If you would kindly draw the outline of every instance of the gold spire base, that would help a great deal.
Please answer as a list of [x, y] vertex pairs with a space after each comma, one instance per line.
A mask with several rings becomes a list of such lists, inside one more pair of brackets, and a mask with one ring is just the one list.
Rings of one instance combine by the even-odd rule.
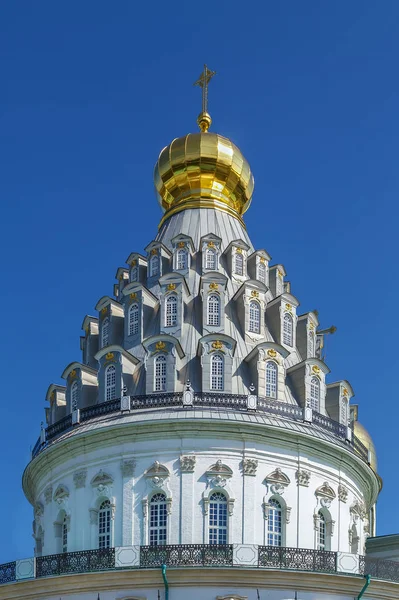
[[208, 209], [216, 209], [229, 215], [238, 220], [246, 231], [246, 226], [241, 215], [240, 215], [233, 209], [227, 205], [212, 198], [200, 197], [202, 198], [193, 198], [185, 201], [185, 203], [171, 208], [164, 214], [159, 224], [158, 229], [161, 229], [162, 225], [171, 217], [179, 212], [189, 209], [207, 208]]
[[206, 112], [201, 112], [197, 119], [197, 123], [202, 133], [207, 133], [211, 125], [212, 121], [210, 114]]

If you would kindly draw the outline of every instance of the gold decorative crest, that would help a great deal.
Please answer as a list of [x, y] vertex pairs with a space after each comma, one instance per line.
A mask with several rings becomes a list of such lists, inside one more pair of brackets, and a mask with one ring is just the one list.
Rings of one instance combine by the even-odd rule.
[[157, 248], [153, 248], [151, 251], [151, 255], [156, 255], [157, 253]]
[[170, 283], [167, 287], [168, 290], [171, 291], [175, 290], [176, 288], [176, 284], [172, 283]]
[[291, 311], [292, 309], [292, 305], [288, 303], [287, 302], [285, 306], [286, 310]]
[[238, 248], [240, 247], [236, 248], [236, 253], [238, 254], [242, 254], [243, 252], [242, 248]]
[[221, 350], [223, 347], [223, 343], [221, 341], [217, 340], [212, 343], [212, 348], [216, 350]]
[[211, 242], [208, 242], [207, 247], [210, 248], [215, 248], [215, 243], [213, 241], [209, 241]]
[[343, 390], [343, 394], [344, 396], [348, 396], [348, 391], [345, 387]]
[[278, 268], [277, 273], [280, 278], [283, 278], [283, 274], [282, 273]]
[[268, 356], [272, 358], [275, 358], [277, 356], [277, 352], [273, 349], [269, 349], [267, 352]]
[[137, 299], [137, 294], [138, 293], [134, 292], [130, 294], [130, 299], [135, 300]]
[[185, 242], [182, 241], [178, 243], [178, 248], [184, 248], [185, 246]]
[[251, 292], [251, 296], [255, 298], [258, 298], [259, 296], [259, 292], [255, 290], [252, 290]]
[[320, 368], [316, 365], [315, 364], [312, 368], [313, 373], [317, 374], [317, 376], [320, 372]]
[[265, 264], [266, 262], [266, 261], [265, 257], [260, 256], [262, 257], [260, 257], [260, 262], [261, 264]]
[[105, 307], [101, 309], [101, 315], [104, 316], [107, 314], [107, 307]]
[[210, 289], [213, 290], [217, 290], [219, 286], [217, 283], [213, 282], [211, 282], [209, 286]]
[[310, 331], [313, 331], [315, 327], [314, 323], [310, 321], [309, 323], [309, 327]]
[[76, 370], [74, 368], [70, 373], [69, 378], [72, 379], [76, 378], [77, 376]]
[[131, 264], [131, 267], [135, 267], [137, 264], [137, 260], [135, 259], [133, 260], [132, 260], [130, 264]]
[[108, 352], [105, 357], [106, 359], [106, 361], [110, 361], [114, 359], [114, 353], [110, 352]]
[[161, 351], [165, 350], [166, 346], [166, 344], [162, 341], [160, 341], [156, 343], [156, 351]]

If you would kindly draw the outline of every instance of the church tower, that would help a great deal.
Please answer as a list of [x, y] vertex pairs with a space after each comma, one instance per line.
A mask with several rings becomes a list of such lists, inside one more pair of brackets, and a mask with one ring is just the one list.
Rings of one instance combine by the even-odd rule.
[[[83, 317], [80, 360], [69, 363], [62, 373], [63, 384], [51, 383], [47, 392], [46, 428], [42, 430], [23, 476], [23, 489], [33, 508], [34, 558], [0, 566], [1, 591], [0, 598], [83, 599], [155, 599], [179, 600], [188, 595], [193, 599], [352, 599], [357, 597], [372, 566], [365, 555], [366, 539], [375, 535], [375, 506], [381, 486], [373, 441], [358, 421], [350, 381], [334, 381], [323, 355], [323, 337], [334, 329], [321, 329], [316, 311], [302, 312], [283, 265], [272, 261], [267, 249], [254, 247], [243, 221], [254, 191], [254, 180], [249, 164], [234, 142], [210, 130], [211, 119], [207, 109], [207, 89], [213, 73], [206, 66], [197, 84], [202, 88], [203, 104], [198, 123], [200, 131], [175, 139], [161, 151], [154, 170], [155, 189], [163, 213], [157, 233], [144, 249], [133, 248], [124, 266], [117, 269], [113, 294], [99, 298], [94, 314]], [[399, 571], [373, 587], [374, 598], [398, 597]]]

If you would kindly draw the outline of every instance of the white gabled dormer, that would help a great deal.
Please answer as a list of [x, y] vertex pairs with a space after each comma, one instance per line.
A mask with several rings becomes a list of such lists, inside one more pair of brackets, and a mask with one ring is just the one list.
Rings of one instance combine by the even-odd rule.
[[288, 355], [287, 350], [280, 345], [273, 342], [261, 342], [249, 353], [245, 360], [249, 364], [251, 375], [251, 380], [255, 385], [256, 392], [258, 396], [282, 402], [285, 402], [285, 369], [284, 360]]
[[265, 323], [266, 293], [267, 289], [265, 285], [256, 280], [246, 280], [231, 299], [236, 303], [238, 317], [247, 343], [257, 344], [265, 337]]
[[247, 262], [249, 247], [243, 240], [238, 239], [231, 242], [227, 247], [224, 253], [230, 274], [233, 281], [241, 283], [248, 278], [247, 271]]
[[77, 362], [73, 362], [68, 365], [62, 374], [62, 378], [66, 380], [66, 398], [67, 414], [72, 413], [75, 411], [95, 404], [97, 397], [97, 370]]
[[178, 272], [185, 276], [188, 276], [191, 266], [192, 258], [194, 251], [194, 246], [192, 238], [190, 236], [179, 234], [171, 240], [173, 247], [173, 270]]
[[269, 270], [269, 286], [272, 293], [274, 297], [278, 297], [283, 294], [285, 289], [284, 286], [284, 277], [286, 276], [286, 272], [282, 264], [278, 264], [270, 267]]
[[145, 325], [152, 324], [157, 313], [159, 301], [145, 286], [140, 283], [133, 282], [124, 287], [122, 302], [124, 309], [124, 347], [129, 348], [136, 345], [142, 341], [147, 334]]
[[118, 302], [107, 296], [103, 296], [98, 302], [94, 308], [99, 312], [99, 348], [101, 349], [113, 343], [121, 343], [123, 339], [123, 333], [124, 313], [123, 306]]
[[353, 388], [346, 379], [326, 385], [326, 409], [330, 417], [336, 421], [347, 427], [349, 426], [350, 418], [350, 401], [354, 394]]
[[144, 249], [147, 253], [147, 275], [148, 287], [150, 287], [157, 283], [161, 276], [169, 271], [170, 264], [170, 260], [172, 256], [171, 252], [161, 242], [153, 241]]
[[100, 403], [114, 400], [120, 398], [124, 395], [131, 395], [135, 393], [135, 382], [138, 380], [135, 374], [139, 364], [139, 360], [133, 355], [125, 350], [119, 345], [112, 345], [102, 349], [95, 355], [98, 362], [98, 380], [99, 392], [98, 397]]
[[120, 301], [124, 287], [129, 283], [129, 270], [124, 267], [118, 267], [115, 277], [118, 282], [115, 286], [114, 290], [114, 294], [117, 300]]
[[140, 282], [145, 281], [147, 272], [147, 259], [139, 253], [131, 253], [125, 262], [129, 265], [129, 279], [130, 283]]
[[202, 272], [203, 274], [210, 271], [218, 271], [220, 266], [221, 248], [221, 238], [211, 233], [201, 238], [202, 265]]
[[200, 292], [202, 299], [202, 327], [203, 335], [224, 331], [225, 309], [226, 297], [227, 277], [224, 275], [215, 271], [209, 271], [204, 273], [201, 279]]
[[46, 395], [46, 401], [48, 401], [50, 406], [48, 410], [46, 410], [46, 420], [48, 425], [51, 425], [66, 416], [66, 387], [61, 385], [51, 384], [48, 389]]
[[160, 291], [160, 305], [161, 309], [160, 316], [160, 332], [174, 336], [178, 338], [183, 334], [184, 324], [184, 308], [187, 303], [190, 296], [190, 292], [185, 279], [181, 273], [175, 272], [164, 275], [159, 279]]
[[326, 388], [325, 377], [330, 371], [325, 363], [315, 358], [311, 358], [303, 361], [286, 370], [291, 386], [295, 393], [297, 401], [303, 407], [309, 408], [318, 413], [326, 414], [325, 400], [326, 396]]
[[303, 359], [316, 357], [316, 330], [319, 324], [318, 318], [314, 312], [310, 312], [299, 316], [297, 320], [296, 337], [296, 344], [299, 352], [302, 358]]
[[271, 259], [270, 255], [266, 251], [262, 249], [254, 252], [248, 257], [247, 264], [247, 270], [248, 274], [251, 279], [255, 279], [269, 287], [269, 263]]
[[93, 368], [96, 368], [97, 362], [94, 357], [99, 348], [99, 319], [88, 315], [86, 315], [82, 324], [82, 328], [86, 334], [80, 338], [81, 342], [82, 357], [83, 363]]

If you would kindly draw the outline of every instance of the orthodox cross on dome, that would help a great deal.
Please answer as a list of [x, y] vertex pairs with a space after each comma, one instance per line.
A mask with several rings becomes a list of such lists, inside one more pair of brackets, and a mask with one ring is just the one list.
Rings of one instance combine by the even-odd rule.
[[216, 73], [216, 71], [211, 71], [205, 63], [204, 69], [197, 81], [193, 84], [202, 88], [202, 111], [197, 120], [197, 122], [202, 132], [207, 132], [210, 126], [212, 121], [210, 116], [207, 111], [208, 99], [208, 86], [211, 79]]

